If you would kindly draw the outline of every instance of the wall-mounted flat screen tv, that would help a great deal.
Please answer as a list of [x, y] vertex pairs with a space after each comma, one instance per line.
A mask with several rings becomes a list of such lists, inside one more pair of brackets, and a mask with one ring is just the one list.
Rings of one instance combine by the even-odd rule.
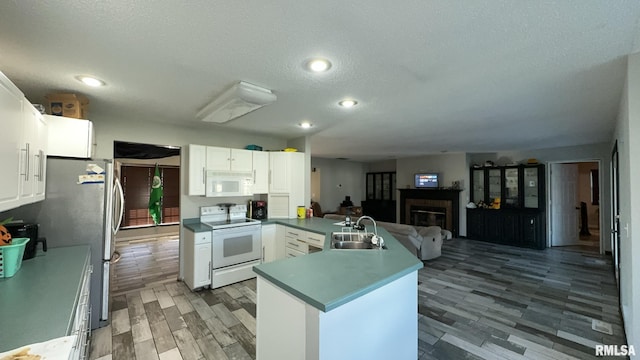
[[415, 175], [415, 188], [439, 188], [439, 179], [440, 175], [437, 173], [419, 173]]

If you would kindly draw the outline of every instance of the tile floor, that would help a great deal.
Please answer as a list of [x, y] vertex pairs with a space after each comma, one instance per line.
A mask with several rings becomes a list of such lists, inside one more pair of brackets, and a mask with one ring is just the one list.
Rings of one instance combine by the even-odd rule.
[[[595, 359], [594, 348], [597, 343], [621, 345], [625, 343], [616, 287], [609, 258], [581, 249], [552, 248], [542, 251], [510, 247], [462, 239], [455, 239], [444, 243], [442, 257], [425, 263], [425, 267], [419, 271], [418, 300], [418, 359]], [[90, 359], [255, 359], [255, 279], [212, 290], [192, 292], [181, 282], [176, 281], [177, 261], [177, 240], [169, 238], [117, 244], [122, 254], [128, 254], [115, 269], [112, 302], [112, 320], [110, 325], [93, 331]]]

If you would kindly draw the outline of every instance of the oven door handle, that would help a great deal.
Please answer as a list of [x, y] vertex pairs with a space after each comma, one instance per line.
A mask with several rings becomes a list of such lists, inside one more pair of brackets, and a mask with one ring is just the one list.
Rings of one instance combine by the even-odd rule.
[[244, 233], [255, 232], [261, 232], [261, 224], [253, 224], [251, 225], [247, 225], [234, 227], [230, 228], [212, 229], [212, 236], [224, 236], [230, 234]]

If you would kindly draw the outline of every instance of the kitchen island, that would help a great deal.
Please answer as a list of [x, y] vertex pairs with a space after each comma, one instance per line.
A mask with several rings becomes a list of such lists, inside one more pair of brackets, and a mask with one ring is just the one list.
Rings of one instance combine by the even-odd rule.
[[[324, 251], [255, 266], [254, 271], [258, 274], [257, 287], [257, 324], [256, 343], [257, 359], [372, 359], [376, 358], [417, 359], [417, 271], [424, 265], [400, 243], [383, 229], [378, 228], [378, 234], [384, 238], [387, 249], [355, 250], [330, 249], [330, 233], [340, 231], [342, 227], [334, 225], [335, 220], [312, 218], [308, 219], [275, 220], [277, 224], [312, 232], [325, 234]], [[366, 222], [368, 231], [372, 230], [370, 223]]]

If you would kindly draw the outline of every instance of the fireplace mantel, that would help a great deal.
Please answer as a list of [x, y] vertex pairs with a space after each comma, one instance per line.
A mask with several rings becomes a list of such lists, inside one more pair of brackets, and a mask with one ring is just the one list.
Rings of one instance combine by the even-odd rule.
[[459, 195], [461, 191], [460, 189], [398, 189], [400, 193], [400, 223], [406, 224], [410, 223], [409, 217], [411, 216], [409, 209], [412, 203], [420, 202], [418, 200], [432, 200], [438, 202], [446, 202], [448, 206], [442, 206], [449, 209], [451, 213], [446, 216], [451, 219], [451, 228], [449, 229], [452, 233], [453, 237], [457, 237], [459, 230]]

